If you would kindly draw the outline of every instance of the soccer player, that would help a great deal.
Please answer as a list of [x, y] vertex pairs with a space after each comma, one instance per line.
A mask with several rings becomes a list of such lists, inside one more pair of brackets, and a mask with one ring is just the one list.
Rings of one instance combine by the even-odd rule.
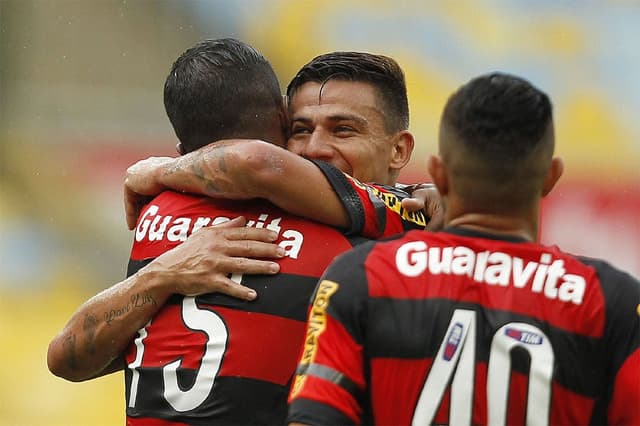
[[445, 227], [441, 232], [411, 231], [390, 241], [365, 243], [337, 258], [323, 275], [310, 310], [304, 347], [290, 397], [289, 424], [337, 425], [342, 424], [541, 424], [640, 424], [640, 281], [603, 261], [565, 253], [555, 246], [536, 244], [541, 198], [549, 193], [563, 171], [562, 160], [553, 156], [555, 142], [551, 103], [547, 95], [521, 78], [500, 72], [474, 78], [450, 96], [442, 115], [439, 136], [439, 156], [431, 156], [427, 167], [445, 203]]
[[[293, 216], [264, 201], [231, 202], [167, 191], [154, 198], [142, 211], [136, 229], [129, 273], [146, 279], [115, 286], [83, 305], [49, 347], [48, 361], [53, 372], [71, 380], [85, 380], [123, 367], [120, 356], [124, 351], [128, 424], [147, 424], [155, 422], [199, 424], [270, 424], [285, 423], [287, 387], [295, 369], [297, 353], [302, 341], [307, 305], [320, 273], [335, 255], [348, 249], [363, 238], [347, 236], [335, 229]], [[212, 140], [230, 137], [255, 137], [282, 144], [280, 97], [276, 78], [265, 59], [248, 46], [233, 39], [203, 42], [183, 54], [175, 63], [165, 85], [165, 107], [181, 143], [179, 151], [187, 153]], [[173, 263], [185, 269], [198, 268], [199, 256], [182, 248], [188, 245], [195, 247], [203, 243], [205, 227], [244, 214], [250, 227], [272, 230], [266, 241], [276, 240], [282, 251], [279, 276], [231, 276], [260, 294], [254, 303], [213, 294], [182, 275], [176, 277], [176, 286], [163, 278], [159, 284], [154, 264]], [[328, 219], [351, 233], [371, 231], [374, 236], [400, 232], [407, 226], [424, 227], [425, 219], [420, 213], [403, 222], [398, 214], [388, 215], [383, 203], [374, 204], [368, 196], [375, 193], [387, 200], [397, 196], [381, 187], [369, 187], [349, 178], [328, 164], [294, 158], [312, 166], [309, 184], [320, 178], [314, 185], [315, 204], [337, 202], [339, 214]], [[218, 157], [217, 165], [223, 170], [234, 167], [227, 157]], [[171, 247], [188, 256], [181, 264]], [[336, 188], [347, 197], [341, 202], [332, 188]], [[391, 80], [402, 77], [402, 73], [386, 76]], [[389, 58], [371, 56], [386, 64]], [[224, 152], [228, 143], [217, 142]], [[383, 157], [371, 161], [390, 161]], [[263, 251], [271, 253], [266, 243]], [[381, 115], [369, 119], [383, 120]]]

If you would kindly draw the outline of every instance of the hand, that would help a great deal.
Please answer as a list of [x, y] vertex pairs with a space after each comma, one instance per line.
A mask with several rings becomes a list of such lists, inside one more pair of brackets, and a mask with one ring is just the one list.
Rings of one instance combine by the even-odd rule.
[[175, 286], [172, 292], [188, 296], [194, 296], [206, 293], [217, 292], [245, 300], [252, 300], [256, 298], [256, 292], [235, 282], [229, 278], [229, 274], [276, 274], [279, 270], [279, 264], [272, 261], [253, 259], [264, 258], [278, 259], [284, 257], [284, 250], [273, 242], [278, 238], [277, 233], [271, 230], [245, 227], [246, 220], [243, 216], [219, 225], [202, 228], [193, 234], [182, 244], [164, 253], [140, 271], [151, 272], [168, 284]]
[[160, 184], [159, 175], [168, 165], [175, 160], [171, 157], [149, 157], [134, 164], [127, 169], [124, 185], [124, 199], [126, 219], [129, 230], [133, 230], [143, 206], [149, 202], [151, 198], [160, 193], [166, 188]]
[[430, 219], [425, 228], [426, 230], [435, 231], [442, 229], [444, 225], [444, 208], [441, 201], [440, 195], [435, 185], [427, 183], [422, 183], [411, 187], [410, 198], [406, 198], [402, 200], [402, 207], [406, 210], [412, 212], [423, 210], [424, 214]]

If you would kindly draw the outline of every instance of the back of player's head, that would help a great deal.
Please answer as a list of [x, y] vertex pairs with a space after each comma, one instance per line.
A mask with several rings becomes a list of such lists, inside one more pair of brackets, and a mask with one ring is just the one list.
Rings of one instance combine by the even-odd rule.
[[487, 200], [490, 206], [503, 201], [505, 206], [539, 196], [545, 175], [552, 159], [554, 147], [554, 133], [551, 101], [548, 96], [525, 79], [504, 73], [493, 73], [474, 78], [457, 90], [448, 100], [442, 116], [440, 130], [440, 152], [455, 179], [456, 191], [469, 200]]
[[266, 138], [264, 130], [273, 127], [273, 121], [280, 109], [282, 98], [278, 80], [269, 62], [258, 52], [247, 44], [232, 38], [212, 40], [204, 40], [185, 51], [174, 63], [166, 80], [164, 88], [164, 102], [166, 111], [174, 129], [186, 152], [194, 150], [216, 140], [230, 138]]
[[290, 100], [304, 83], [313, 82], [323, 84], [331, 80], [351, 81], [371, 84], [376, 89], [384, 115], [386, 131], [390, 133], [408, 129], [409, 123], [409, 111], [406, 85], [403, 71], [395, 60], [386, 56], [362, 52], [333, 52], [318, 56], [302, 67], [287, 87], [287, 95]]

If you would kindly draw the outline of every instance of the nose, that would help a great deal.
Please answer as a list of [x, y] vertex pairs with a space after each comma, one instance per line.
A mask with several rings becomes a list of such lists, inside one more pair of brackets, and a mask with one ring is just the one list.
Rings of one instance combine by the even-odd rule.
[[330, 160], [333, 156], [334, 151], [326, 137], [320, 129], [315, 129], [304, 146], [302, 155], [308, 158], [326, 161]]

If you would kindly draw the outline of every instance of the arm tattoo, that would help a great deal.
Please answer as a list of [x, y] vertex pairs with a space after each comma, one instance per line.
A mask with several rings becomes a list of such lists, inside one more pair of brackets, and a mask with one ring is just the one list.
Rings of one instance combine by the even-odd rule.
[[[220, 192], [213, 180], [206, 177], [205, 167], [205, 163], [204, 159], [201, 161], [193, 164], [191, 169], [195, 180], [196, 178], [200, 185], [203, 189], [206, 195], [214, 195]], [[220, 161], [224, 164], [224, 158]]]
[[226, 191], [227, 182], [231, 181], [230, 171], [227, 164], [231, 150], [226, 142], [216, 142], [215, 144], [208, 146], [196, 156], [191, 153], [181, 156], [163, 171], [163, 178], [165, 185], [171, 188], [189, 192], [201, 193], [210, 196], [218, 196]]
[[104, 318], [108, 326], [115, 319], [122, 316], [131, 310], [131, 305], [132, 304], [128, 303], [126, 305], [119, 308], [113, 309], [110, 310], [104, 313]]
[[63, 344], [63, 348], [66, 355], [67, 364], [70, 369], [74, 370], [77, 368], [76, 347], [76, 337], [74, 333], [65, 337]]
[[134, 308], [139, 308], [144, 306], [148, 304], [152, 304], [153, 306], [157, 306], [157, 304], [153, 296], [147, 293], [143, 293], [141, 294], [136, 294], [131, 297], [131, 304], [132, 304]]
[[215, 150], [211, 153], [214, 154], [214, 159], [217, 159], [217, 166], [221, 172], [226, 173], [228, 170], [226, 164], [225, 156], [227, 151], [226, 147], [224, 146], [220, 146], [220, 148]]
[[228, 172], [226, 161], [226, 157], [228, 150], [226, 146], [222, 143], [215, 144], [210, 151], [195, 160], [193, 166], [193, 171], [196, 176], [200, 178], [204, 185], [208, 195], [219, 193], [221, 191], [216, 182], [217, 180], [224, 182], [225, 179], [221, 177]]
[[131, 296], [130, 302], [123, 306], [119, 308], [109, 310], [104, 313], [104, 319], [108, 326], [114, 320], [126, 314], [135, 308], [142, 308], [147, 305], [157, 306], [157, 303], [152, 295], [147, 293], [138, 293]]
[[87, 344], [86, 348], [86, 352], [91, 355], [95, 354], [95, 339], [96, 329], [98, 322], [94, 315], [87, 315], [83, 324], [83, 330], [85, 334]]

